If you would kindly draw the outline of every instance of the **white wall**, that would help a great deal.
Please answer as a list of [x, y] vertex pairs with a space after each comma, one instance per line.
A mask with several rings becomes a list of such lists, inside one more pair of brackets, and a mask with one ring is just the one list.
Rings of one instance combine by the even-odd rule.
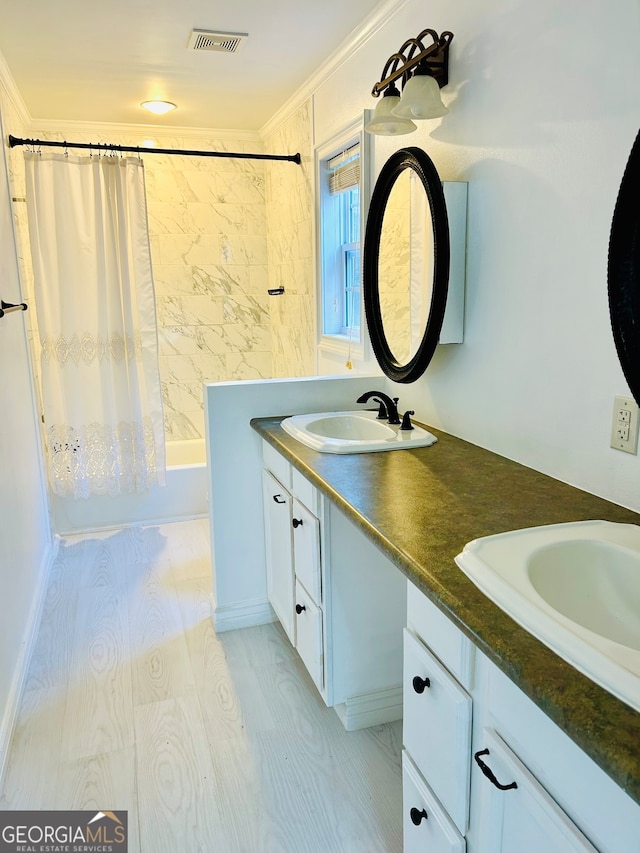
[[540, 0], [534, 4], [510, 0], [432, 0], [427, 9], [420, 0], [400, 3], [381, 29], [354, 49], [351, 56], [313, 95], [315, 144], [322, 143], [376, 102], [368, 95], [386, 60], [407, 39], [427, 27], [454, 32], [450, 55], [450, 82], [442, 94], [451, 111], [444, 119], [424, 123], [416, 133], [393, 139], [373, 138], [376, 172], [393, 149], [417, 144], [430, 154], [443, 180], [469, 181], [466, 325], [464, 346], [440, 347], [426, 375], [417, 384], [397, 388], [401, 403], [435, 426], [621, 504], [640, 510], [640, 459], [608, 448], [614, 394], [629, 394], [615, 351], [608, 313], [606, 274], [609, 230], [617, 191], [640, 121], [637, 96], [640, 89], [640, 8], [636, 0]]
[[[48, 513], [42, 482], [39, 445], [24, 313], [10, 313], [0, 320], [0, 398], [2, 409], [0, 426], [0, 780], [32, 635], [36, 622], [46, 570], [53, 552]], [[13, 304], [22, 301], [13, 231], [12, 215], [4, 153], [0, 150], [0, 297]], [[2, 71], [0, 67], [0, 103], [5, 133], [18, 133], [16, 113], [2, 84]]]

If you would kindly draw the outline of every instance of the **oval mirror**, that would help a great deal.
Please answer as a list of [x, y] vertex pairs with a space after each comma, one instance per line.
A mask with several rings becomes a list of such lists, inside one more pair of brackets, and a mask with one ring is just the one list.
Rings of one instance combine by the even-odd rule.
[[640, 187], [640, 131], [632, 148], [622, 180], [617, 199], [612, 222], [609, 246], [608, 279], [608, 288], [610, 315], [614, 339], [622, 369], [634, 399], [640, 406]]
[[363, 295], [366, 318], [373, 350], [380, 367], [389, 378], [400, 383], [413, 382], [423, 374], [432, 358], [439, 339], [446, 305], [449, 274], [449, 233], [446, 206], [440, 179], [432, 161], [422, 149], [411, 147], [395, 152], [382, 168], [372, 195], [366, 227], [363, 257]]

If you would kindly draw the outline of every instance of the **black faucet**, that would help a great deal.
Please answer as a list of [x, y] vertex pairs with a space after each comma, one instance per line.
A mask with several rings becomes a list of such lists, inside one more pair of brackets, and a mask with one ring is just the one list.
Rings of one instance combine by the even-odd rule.
[[[387, 415], [389, 424], [400, 424], [401, 422], [398, 414], [397, 403], [399, 398], [391, 398], [383, 392], [375, 391], [368, 391], [363, 394], [357, 399], [356, 403], [365, 403], [372, 399], [379, 403], [384, 405]], [[380, 410], [382, 413], [382, 405]]]

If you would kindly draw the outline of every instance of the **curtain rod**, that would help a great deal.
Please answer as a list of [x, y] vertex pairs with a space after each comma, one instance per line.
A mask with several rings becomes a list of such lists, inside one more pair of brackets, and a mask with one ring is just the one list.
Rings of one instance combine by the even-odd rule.
[[301, 153], [290, 155], [261, 154], [205, 151], [157, 148], [100, 143], [84, 143], [49, 141], [19, 138], [9, 134], [8, 138], [10, 147], [25, 145], [36, 147], [55, 147], [88, 149], [98, 151], [142, 153], [210, 157], [218, 157], [240, 159], [250, 159], [288, 161], [301, 164]]

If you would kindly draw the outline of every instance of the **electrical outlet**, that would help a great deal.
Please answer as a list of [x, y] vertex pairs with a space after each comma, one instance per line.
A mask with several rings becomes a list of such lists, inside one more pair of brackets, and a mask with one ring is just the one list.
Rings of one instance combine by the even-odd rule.
[[633, 399], [616, 395], [614, 402], [611, 437], [611, 447], [615, 449], [633, 454], [637, 453], [638, 438], [639, 408]]

